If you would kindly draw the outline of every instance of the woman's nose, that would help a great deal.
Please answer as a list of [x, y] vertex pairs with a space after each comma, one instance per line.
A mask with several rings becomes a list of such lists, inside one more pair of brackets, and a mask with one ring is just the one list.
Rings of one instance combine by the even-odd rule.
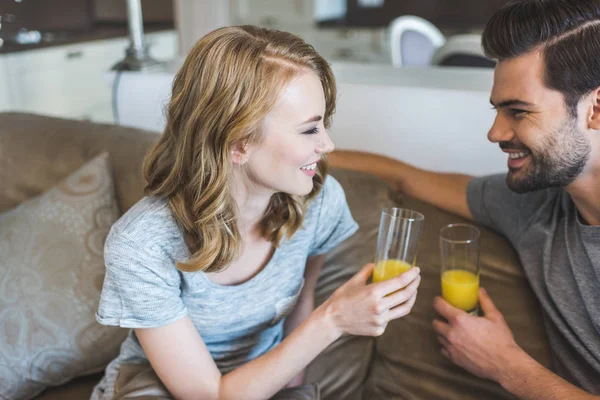
[[325, 154], [330, 152], [333, 151], [335, 146], [327, 132], [328, 131], [324, 131], [320, 138], [320, 140], [315, 151], [320, 154]]

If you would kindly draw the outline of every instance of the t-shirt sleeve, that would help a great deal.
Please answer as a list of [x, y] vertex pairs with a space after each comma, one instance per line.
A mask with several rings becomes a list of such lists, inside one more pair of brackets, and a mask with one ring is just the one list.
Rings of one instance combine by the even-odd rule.
[[335, 178], [328, 176], [323, 187], [322, 191], [319, 195], [320, 199], [319, 209], [317, 215], [316, 229], [313, 243], [309, 252], [309, 256], [327, 253], [356, 232], [358, 228], [358, 224], [354, 221], [347, 203], [343, 188]]
[[173, 263], [158, 246], [134, 240], [126, 234], [113, 229], [107, 238], [104, 252], [106, 272], [96, 319], [100, 324], [119, 326], [126, 328], [149, 328], [163, 326], [173, 322], [188, 314], [180, 295], [180, 276]]
[[540, 191], [521, 194], [512, 191], [506, 184], [506, 174], [489, 175], [472, 179], [467, 188], [467, 200], [470, 211], [474, 219], [505, 236], [510, 240], [516, 239], [531, 219], [547, 202], [549, 198], [547, 191]]

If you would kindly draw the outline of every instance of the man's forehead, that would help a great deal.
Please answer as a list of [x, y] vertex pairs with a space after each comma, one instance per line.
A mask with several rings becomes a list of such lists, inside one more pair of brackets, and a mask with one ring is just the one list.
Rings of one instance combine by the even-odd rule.
[[498, 63], [494, 72], [494, 83], [491, 95], [491, 99], [494, 104], [502, 102], [511, 99], [516, 99], [530, 103], [536, 103], [536, 99], [540, 97], [541, 93], [547, 90], [544, 83], [544, 69], [543, 58], [540, 52], [536, 51], [511, 59], [504, 60]]

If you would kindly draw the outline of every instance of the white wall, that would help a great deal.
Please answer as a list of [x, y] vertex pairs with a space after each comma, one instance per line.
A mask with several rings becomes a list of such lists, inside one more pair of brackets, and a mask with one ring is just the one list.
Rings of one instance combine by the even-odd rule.
[[[332, 139], [338, 149], [360, 150], [377, 153], [400, 159], [423, 168], [480, 175], [506, 171], [506, 158], [497, 146], [488, 142], [486, 136], [494, 118], [494, 112], [488, 104], [493, 71], [445, 68], [411, 69], [345, 64], [333, 65], [338, 83], [338, 98], [337, 109], [330, 132]], [[178, 65], [174, 63], [169, 71], [158, 73], [124, 73], [121, 79], [119, 95], [119, 113], [122, 124], [158, 131], [164, 128], [164, 107], [168, 102], [173, 74]]]
[[231, 18], [230, 1], [226, 0], [174, 0], [175, 15], [176, 27], [179, 34], [179, 55], [186, 55], [191, 47], [203, 36], [211, 31], [220, 27], [230, 25]]
[[12, 104], [10, 83], [8, 82], [9, 74], [6, 65], [6, 60], [2, 57], [0, 57], [0, 111], [4, 111], [12, 109]]
[[338, 102], [330, 134], [338, 149], [361, 150], [387, 155], [427, 169], [467, 173], [477, 175], [506, 171], [506, 157], [497, 146], [487, 141], [487, 133], [493, 122], [495, 115], [489, 104], [490, 91], [493, 83], [493, 71], [489, 69], [449, 68], [395, 68], [388, 66], [349, 64], [338, 63], [332, 65], [338, 84]]

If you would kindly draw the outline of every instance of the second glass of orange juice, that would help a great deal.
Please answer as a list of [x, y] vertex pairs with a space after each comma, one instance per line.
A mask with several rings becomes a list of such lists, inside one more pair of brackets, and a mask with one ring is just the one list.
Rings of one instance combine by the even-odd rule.
[[477, 315], [478, 311], [479, 267], [479, 252], [480, 232], [476, 227], [466, 224], [451, 224], [441, 229], [440, 234], [441, 266], [441, 285], [443, 298], [455, 307], [459, 308], [473, 315]]
[[411, 210], [399, 208], [383, 208], [381, 216], [375, 262], [376, 266], [373, 272], [372, 281], [377, 282], [385, 280], [405, 272], [415, 264], [417, 252], [417, 246], [424, 220], [424, 216], [417, 212]]

